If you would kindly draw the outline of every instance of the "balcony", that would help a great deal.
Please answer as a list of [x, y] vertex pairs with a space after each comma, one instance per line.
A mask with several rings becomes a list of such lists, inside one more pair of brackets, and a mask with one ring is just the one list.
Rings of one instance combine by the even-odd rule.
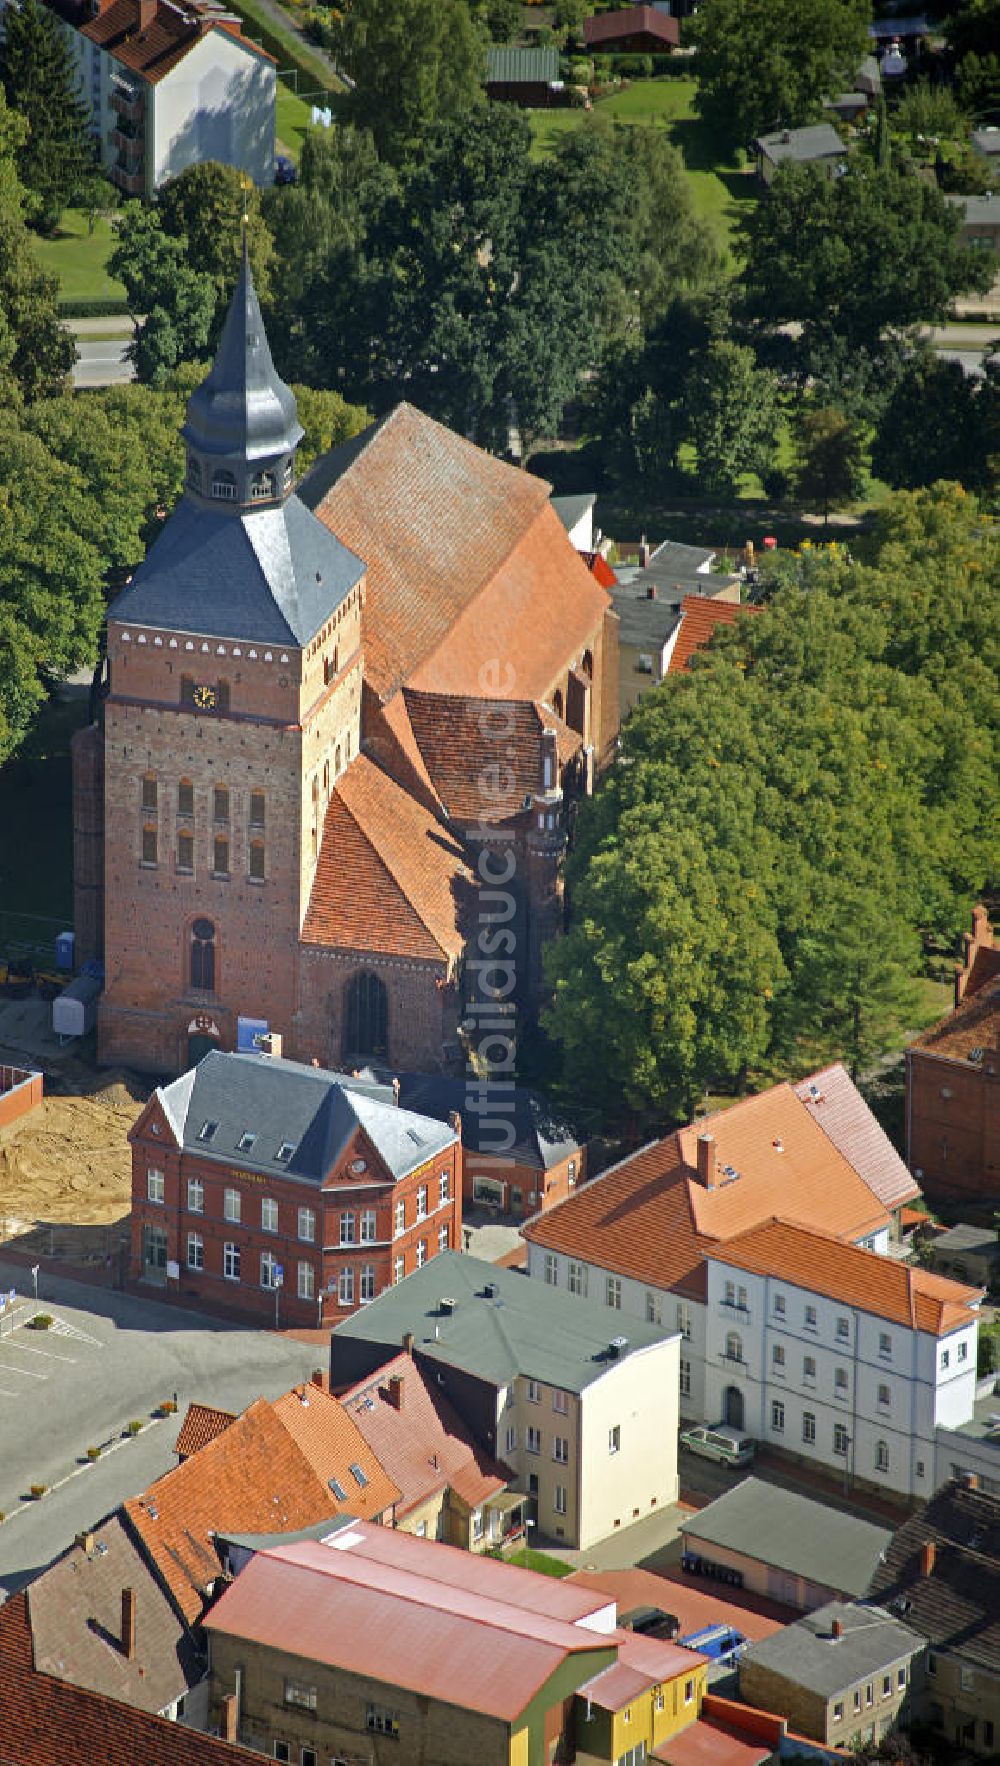
[[139, 133], [133, 133], [117, 125], [109, 132], [109, 141], [118, 153], [120, 166], [132, 170], [137, 169], [137, 161], [144, 156], [144, 136]]
[[140, 196], [144, 194], [145, 188], [145, 177], [144, 170], [141, 165], [135, 170], [116, 164], [110, 168], [110, 176], [113, 183], [126, 194], [132, 196]]
[[144, 94], [140, 87], [129, 87], [119, 81], [112, 81], [109, 101], [118, 115], [132, 121], [138, 121], [144, 114]]

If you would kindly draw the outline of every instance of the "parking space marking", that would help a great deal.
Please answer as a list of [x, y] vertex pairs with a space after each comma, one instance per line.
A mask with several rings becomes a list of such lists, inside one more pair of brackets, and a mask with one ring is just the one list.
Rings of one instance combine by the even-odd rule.
[[95, 1347], [101, 1348], [105, 1347], [100, 1339], [86, 1332], [79, 1327], [57, 1316], [53, 1320], [50, 1330], [51, 1334], [67, 1337], [90, 1344]]
[[18, 1391], [11, 1391], [5, 1388], [0, 1387], [0, 1395], [14, 1397], [18, 1397], [22, 1394]]
[[14, 1374], [46, 1382], [51, 1376], [46, 1373], [42, 1373], [5, 1362], [0, 1362], [5, 1372], [9, 1374]]
[[77, 1358], [43, 1350], [28, 1344], [13, 1341], [5, 1340], [4, 1347], [18, 1349], [23, 1352], [35, 1354], [47, 1359], [75, 1364]]

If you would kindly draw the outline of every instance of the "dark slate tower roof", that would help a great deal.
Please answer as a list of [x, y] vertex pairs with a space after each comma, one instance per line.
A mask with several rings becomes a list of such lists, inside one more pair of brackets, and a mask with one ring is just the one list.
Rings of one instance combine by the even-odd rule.
[[276, 373], [266, 335], [244, 240], [241, 269], [211, 372], [190, 398], [182, 437], [196, 451], [215, 456], [235, 455], [244, 461], [256, 461], [294, 452], [304, 433], [298, 419], [294, 394]]
[[182, 434], [189, 450], [185, 492], [130, 581], [108, 610], [110, 619], [210, 637], [304, 646], [365, 574], [365, 566], [293, 493], [295, 450], [303, 435], [293, 394], [274, 369], [245, 247], [241, 269], [212, 370], [190, 398]]

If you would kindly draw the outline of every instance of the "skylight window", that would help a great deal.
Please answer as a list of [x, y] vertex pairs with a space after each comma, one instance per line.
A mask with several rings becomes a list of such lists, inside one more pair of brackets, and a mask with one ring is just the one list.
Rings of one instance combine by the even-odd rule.
[[328, 1480], [329, 1488], [339, 1501], [346, 1501], [346, 1492], [338, 1479], [333, 1477]]
[[256, 1132], [246, 1131], [238, 1138], [237, 1149], [242, 1152], [247, 1152], [251, 1151], [255, 1144], [257, 1137]]
[[278, 1162], [287, 1163], [291, 1158], [295, 1149], [293, 1143], [289, 1141], [283, 1141], [279, 1147], [275, 1157]]
[[202, 1125], [197, 1136], [198, 1140], [207, 1143], [213, 1140], [217, 1132], [219, 1125], [217, 1121], [211, 1120], [206, 1120]]
[[414, 1144], [419, 1146], [424, 1144], [422, 1136], [414, 1129], [411, 1127], [407, 1129], [407, 1136]]
[[363, 1489], [367, 1486], [369, 1481], [367, 1476], [358, 1463], [352, 1463], [350, 1469], [353, 1476], [359, 1487]]

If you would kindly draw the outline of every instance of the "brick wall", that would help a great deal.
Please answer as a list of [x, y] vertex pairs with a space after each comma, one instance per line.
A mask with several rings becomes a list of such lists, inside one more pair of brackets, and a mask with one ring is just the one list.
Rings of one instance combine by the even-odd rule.
[[73, 813], [73, 867], [75, 958], [78, 966], [102, 956], [104, 945], [104, 795], [103, 736], [99, 725], [93, 724], [75, 732], [71, 742]]
[[929, 1199], [979, 1200], [988, 1201], [1000, 1197], [1000, 1051], [986, 1048], [982, 1062], [975, 1067], [915, 1048], [907, 1051], [907, 1162]]
[[352, 1051], [345, 1047], [345, 1006], [348, 983], [362, 970], [377, 974], [386, 986], [388, 998], [388, 1053], [383, 1064], [402, 1070], [440, 1070], [449, 1050], [452, 1066], [457, 1070], [462, 1063], [457, 1037], [460, 1003], [456, 987], [450, 983], [447, 959], [437, 962], [389, 957], [373, 953], [303, 946], [299, 958], [299, 1010], [285, 1051], [302, 1060], [317, 1058], [321, 1064], [338, 1070]]

